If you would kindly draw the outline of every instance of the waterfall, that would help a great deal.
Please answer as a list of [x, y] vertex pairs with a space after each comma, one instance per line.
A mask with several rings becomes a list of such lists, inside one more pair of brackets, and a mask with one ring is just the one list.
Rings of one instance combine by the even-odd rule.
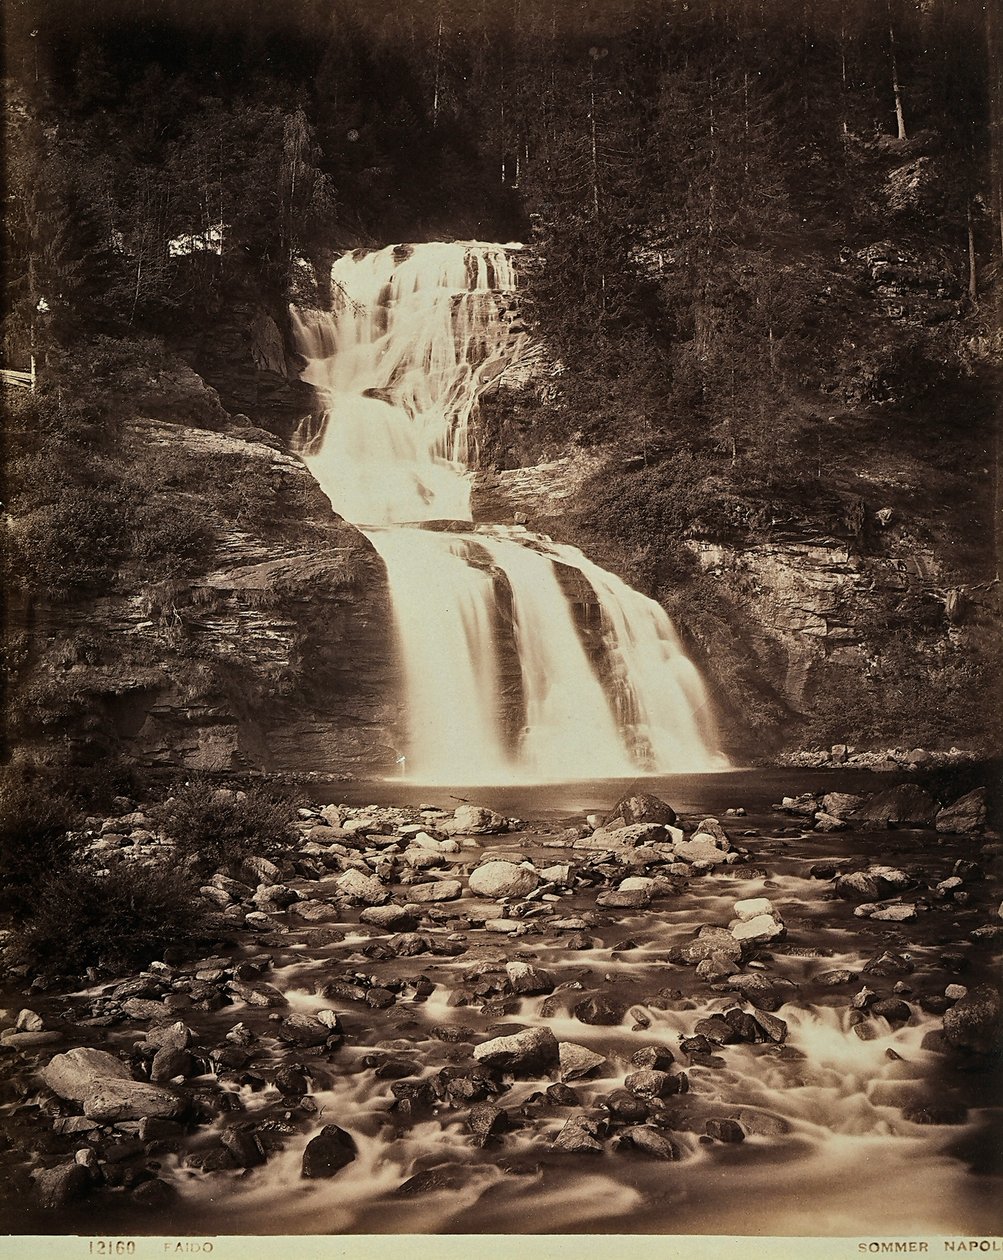
[[[408, 741], [404, 755], [407, 777], [431, 783], [546, 782], [713, 769], [727, 763], [714, 750], [713, 728], [703, 684], [662, 608], [586, 558], [579, 550], [518, 527], [473, 524], [471, 513], [472, 417], [479, 393], [522, 352], [526, 334], [513, 332], [507, 314], [517, 284], [513, 257], [520, 247], [471, 242], [421, 244], [345, 254], [332, 265], [332, 307], [329, 312], [292, 308], [294, 330], [323, 413], [299, 433], [300, 454], [338, 512], [365, 532], [386, 566], [405, 679]], [[600, 613], [599, 634], [587, 638], [560, 575], [581, 583]]]

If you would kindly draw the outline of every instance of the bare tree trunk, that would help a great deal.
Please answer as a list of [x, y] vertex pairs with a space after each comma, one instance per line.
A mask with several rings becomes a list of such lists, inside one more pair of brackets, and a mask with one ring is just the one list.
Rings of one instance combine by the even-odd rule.
[[594, 60], [590, 65], [590, 119], [591, 141], [592, 187], [593, 214], [598, 218], [599, 208], [597, 147], [594, 70]]
[[436, 43], [433, 106], [433, 128], [437, 126], [440, 98], [441, 39], [442, 35], [442, 17], [440, 12], [438, 19]]
[[968, 272], [969, 274], [968, 289], [969, 296], [974, 305], [978, 299], [977, 270], [977, 263], [972, 205], [970, 197], [967, 203]]
[[900, 141], [906, 140], [907, 136], [901, 88], [898, 72], [894, 27], [890, 24], [889, 29], [891, 60], [892, 83], [895, 105], [897, 125], [897, 136]]

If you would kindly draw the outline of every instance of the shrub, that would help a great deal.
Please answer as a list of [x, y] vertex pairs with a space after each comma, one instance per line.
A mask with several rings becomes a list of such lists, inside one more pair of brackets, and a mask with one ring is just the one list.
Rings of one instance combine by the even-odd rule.
[[40, 974], [82, 974], [90, 967], [116, 974], [162, 956], [167, 945], [193, 951], [204, 944], [212, 929], [212, 916], [199, 898], [193, 874], [172, 863], [151, 865], [123, 862], [104, 873], [85, 867], [70, 869], [47, 880], [23, 934], [24, 958]]
[[196, 780], [183, 786], [157, 810], [157, 821], [164, 833], [174, 840], [179, 856], [189, 862], [195, 872], [210, 873], [220, 868], [237, 869], [245, 856], [274, 852], [289, 836], [290, 801], [257, 785], [241, 791], [218, 787], [206, 780]]
[[42, 885], [51, 876], [68, 868], [76, 845], [67, 835], [74, 813], [72, 802], [62, 793], [53, 791], [43, 780], [33, 780], [23, 773], [9, 773], [0, 783], [0, 907], [20, 919], [37, 903]]

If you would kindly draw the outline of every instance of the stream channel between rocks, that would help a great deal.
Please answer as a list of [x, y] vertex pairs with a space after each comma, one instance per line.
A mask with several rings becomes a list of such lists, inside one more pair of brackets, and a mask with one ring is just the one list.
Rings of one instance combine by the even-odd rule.
[[[818, 834], [807, 820], [768, 811], [785, 789], [882, 787], [874, 775], [807, 775], [788, 771], [643, 785], [674, 804], [688, 830], [708, 813], [720, 819], [739, 859], [684, 876], [639, 863], [628, 848], [581, 847], [567, 824], [618, 799], [615, 785], [464, 794], [477, 803], [537, 820], [506, 834], [464, 836], [415, 875], [432, 884], [460, 879], [459, 897], [422, 903], [386, 927], [335, 895], [344, 866], [312, 880], [282, 879], [304, 897], [338, 908], [309, 921], [290, 908], [268, 910], [275, 929], [243, 934], [238, 947], [198, 969], [224, 986], [236, 966], [278, 991], [271, 1008], [243, 1000], [234, 990], [220, 1009], [181, 1009], [98, 1025], [64, 1024], [66, 1041], [37, 1055], [35, 1069], [74, 1044], [127, 1053], [158, 1021], [183, 1020], [201, 1047], [236, 1046], [242, 1051], [185, 1083], [203, 1095], [198, 1126], [117, 1126], [116, 1166], [152, 1168], [168, 1193], [140, 1208], [121, 1172], [122, 1188], [49, 1212], [10, 1202], [7, 1228], [24, 1233], [183, 1234], [628, 1233], [774, 1235], [997, 1234], [1001, 1221], [999, 1059], [947, 1045], [942, 1018], [960, 990], [999, 982], [1001, 859], [986, 838], [896, 828]], [[698, 968], [683, 955], [701, 927], [729, 928], [739, 902], [766, 898], [786, 932], [736, 954], [730, 966]], [[832, 875], [874, 864], [903, 870], [910, 886], [887, 903], [917, 905], [916, 917], [900, 922], [864, 918], [836, 891]], [[499, 900], [470, 894], [468, 872], [488, 855], [542, 873], [532, 892]], [[562, 1047], [520, 1067], [473, 1055], [482, 1042], [545, 1028]], [[355, 1157], [331, 1177], [303, 1177], [304, 1148], [330, 1124], [351, 1135]], [[333, 1010], [344, 1039], [318, 1045], [283, 1034], [284, 1020]], [[386, 876], [398, 834], [359, 835], [353, 854]], [[263, 1157], [242, 1168], [219, 1156], [221, 1135], [234, 1128], [256, 1141]], [[385, 800], [454, 807], [449, 791], [386, 783]], [[373, 784], [316, 787], [335, 801], [380, 803]], [[83, 1012], [104, 987], [45, 1000], [54, 1010]], [[963, 863], [965, 899], [935, 891]], [[416, 884], [387, 879], [394, 903], [409, 904]], [[627, 895], [607, 895], [633, 876], [642, 877], [635, 899]], [[156, 981], [192, 971], [188, 965], [150, 973]], [[8, 1104], [8, 1132], [28, 1121]], [[52, 1126], [53, 1109], [43, 1107], [33, 1123]], [[239, 1023], [248, 1030], [236, 1042], [225, 1037]], [[87, 1145], [82, 1130], [66, 1149]]]

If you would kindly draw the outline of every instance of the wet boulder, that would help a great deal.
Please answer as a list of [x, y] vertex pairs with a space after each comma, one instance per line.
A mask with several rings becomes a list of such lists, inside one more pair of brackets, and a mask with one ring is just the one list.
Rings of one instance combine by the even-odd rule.
[[603, 1152], [602, 1138], [605, 1137], [606, 1126], [604, 1121], [584, 1114], [577, 1114], [569, 1119], [555, 1139], [553, 1144], [556, 1149], [577, 1154], [598, 1154]]
[[230, 980], [227, 985], [227, 990], [232, 996], [241, 1000], [251, 1006], [262, 1008], [276, 1008], [288, 1005], [287, 999], [278, 989], [268, 983], [262, 982], [255, 984], [239, 980]]
[[654, 1069], [641, 1069], [627, 1075], [624, 1082], [625, 1089], [636, 1097], [649, 1101], [668, 1097], [679, 1092], [680, 1078], [672, 1074]]
[[238, 1168], [249, 1168], [258, 1166], [264, 1163], [266, 1159], [265, 1151], [252, 1129], [246, 1127], [225, 1129], [220, 1136], [221, 1143]]
[[652, 823], [666, 825], [676, 824], [677, 816], [672, 807], [665, 802], [651, 794], [638, 793], [622, 798], [605, 817], [602, 825], [607, 831], [640, 823]]
[[549, 994], [554, 990], [556, 982], [553, 976], [548, 972], [520, 961], [515, 961], [506, 964], [507, 977], [513, 992], [522, 995], [534, 995]]
[[620, 1024], [626, 1012], [625, 1004], [602, 993], [597, 993], [584, 998], [573, 1006], [573, 1014], [580, 1022], [595, 1026], [612, 1026]]
[[631, 1056], [630, 1063], [637, 1068], [654, 1069], [661, 1071], [668, 1071], [674, 1063], [674, 1055], [668, 1047], [662, 1046], [649, 1046], [637, 1051]]
[[42, 1080], [57, 1096], [81, 1105], [84, 1113], [89, 1119], [112, 1123], [146, 1117], [177, 1118], [184, 1110], [184, 1101], [178, 1095], [160, 1086], [134, 1080], [127, 1066], [119, 1059], [107, 1052], [85, 1048], [77, 1048], [54, 1057], [41, 1073]]
[[844, 899], [865, 901], [882, 900], [897, 894], [909, 886], [911, 882], [910, 877], [901, 870], [887, 866], [873, 865], [861, 871], [852, 872], [837, 878], [835, 888], [837, 895]]
[[710, 1118], [705, 1123], [705, 1135], [723, 1143], [735, 1143], [744, 1141], [745, 1133], [742, 1127], [737, 1121], [727, 1118]]
[[438, 881], [412, 885], [407, 890], [408, 901], [423, 904], [451, 901], [459, 899], [463, 890], [460, 881], [453, 879], [445, 879]]
[[713, 959], [736, 964], [740, 962], [742, 957], [742, 945], [727, 929], [706, 925], [701, 928], [696, 938], [683, 945], [680, 952], [683, 961], [690, 963], [699, 963], [705, 960]]
[[87, 1168], [75, 1161], [58, 1165], [52, 1168], [39, 1169], [34, 1174], [36, 1195], [41, 1207], [48, 1209], [60, 1209], [85, 1196], [91, 1190], [92, 1178]]
[[853, 818], [864, 822], [897, 824], [905, 826], [930, 827], [934, 825], [940, 809], [940, 803], [916, 783], [900, 783], [882, 792], [876, 793], [854, 811]]
[[953, 1046], [984, 1054], [997, 1053], [1001, 1050], [1001, 1035], [1003, 1031], [1003, 1006], [999, 990], [988, 984], [981, 984], [971, 989], [944, 1014], [944, 1034], [948, 1042]]
[[778, 988], [770, 979], [755, 972], [747, 974], [738, 973], [728, 976], [729, 985], [740, 992], [745, 999], [756, 1008], [763, 1011], [777, 1011], [784, 1000]]
[[819, 811], [815, 816], [814, 830], [821, 833], [831, 833], [846, 830], [849, 824], [845, 820], [824, 811]]
[[707, 833], [701, 834], [697, 833], [689, 840], [678, 840], [673, 843], [672, 850], [676, 857], [689, 864], [702, 864], [714, 866], [724, 863], [729, 858], [726, 850], [722, 848], [716, 838]]
[[648, 879], [641, 881], [633, 879], [624, 880], [617, 888], [600, 893], [597, 897], [596, 904], [599, 908], [615, 909], [641, 909], [650, 905], [652, 897], [653, 880]]
[[417, 916], [410, 910], [397, 904], [385, 904], [378, 906], [370, 906], [362, 910], [359, 916], [360, 921], [393, 932], [413, 932], [418, 924]]
[[705, 835], [712, 837], [722, 850], [727, 851], [731, 848], [730, 840], [719, 820], [714, 817], [706, 817], [693, 830], [693, 836]]
[[548, 1027], [527, 1028], [516, 1034], [495, 1038], [474, 1047], [473, 1058], [486, 1066], [517, 1074], [535, 1072], [547, 1069], [559, 1060], [559, 1046], [556, 1038]]
[[865, 797], [860, 795], [841, 792], [832, 792], [824, 795], [821, 800], [821, 811], [839, 820], [844, 820], [865, 804]]
[[288, 1043], [312, 1047], [324, 1045], [333, 1032], [318, 1019], [303, 1013], [295, 1012], [285, 1018], [279, 1028], [279, 1035], [282, 1040]]
[[490, 1140], [503, 1134], [509, 1129], [509, 1119], [507, 1111], [488, 1102], [481, 1102], [472, 1107], [467, 1118], [467, 1126], [473, 1135], [477, 1144], [485, 1144]]
[[935, 819], [935, 825], [938, 833], [973, 834], [984, 830], [987, 818], [987, 791], [985, 787], [979, 787], [959, 798], [949, 805], [940, 810]]
[[438, 824], [438, 829], [448, 836], [463, 835], [497, 834], [508, 830], [508, 821], [500, 815], [488, 809], [467, 804], [458, 806], [454, 812], [453, 817], [441, 820]]
[[163, 1047], [158, 1049], [152, 1061], [150, 1069], [150, 1080], [155, 1083], [162, 1083], [170, 1081], [178, 1077], [186, 1077], [192, 1074], [194, 1070], [194, 1060], [191, 1054], [185, 1049], [180, 1049], [172, 1047]]
[[539, 875], [531, 866], [498, 860], [492, 860], [476, 868], [471, 872], [468, 882], [470, 891], [478, 896], [488, 898], [522, 897], [533, 891], [539, 884]]
[[155, 1046], [158, 1050], [163, 1049], [186, 1050], [196, 1042], [197, 1038], [193, 1030], [182, 1022], [182, 1020], [169, 1025], [161, 1025], [147, 1030], [145, 1040], [147, 1045]]
[[772, 807], [775, 811], [812, 819], [822, 806], [817, 797], [811, 794], [804, 794], [796, 797], [784, 796], [779, 804]]
[[280, 882], [281, 874], [280, 870], [272, 861], [260, 856], [249, 856], [243, 860], [240, 872], [242, 877], [249, 885], [256, 887], [262, 884], [276, 884]]
[[356, 1144], [351, 1135], [336, 1125], [326, 1125], [319, 1134], [309, 1141], [303, 1153], [302, 1164], [302, 1174], [303, 1178], [318, 1179], [331, 1177], [356, 1159], [358, 1152]]
[[336, 886], [339, 893], [351, 902], [368, 906], [380, 905], [389, 900], [390, 891], [382, 882], [373, 876], [367, 875], [351, 867], [338, 878]]
[[608, 1062], [603, 1056], [579, 1044], [570, 1042], [561, 1042], [559, 1048], [559, 1056], [561, 1076], [563, 1082], [583, 1079], [593, 1074]]
[[681, 1158], [680, 1148], [671, 1138], [652, 1125], [636, 1125], [626, 1129], [617, 1136], [614, 1144], [618, 1150], [625, 1150], [651, 1158], [666, 1161], [675, 1161]]
[[734, 905], [736, 918], [729, 926], [730, 934], [741, 944], [762, 944], [781, 937], [786, 934], [786, 928], [781, 917], [767, 898], [752, 898], [738, 901]]
[[[915, 904], [905, 903], [876, 907], [868, 917], [876, 921], [889, 922], [906, 922], [917, 918], [917, 910]], [[860, 906], [855, 912], [859, 912]]]

